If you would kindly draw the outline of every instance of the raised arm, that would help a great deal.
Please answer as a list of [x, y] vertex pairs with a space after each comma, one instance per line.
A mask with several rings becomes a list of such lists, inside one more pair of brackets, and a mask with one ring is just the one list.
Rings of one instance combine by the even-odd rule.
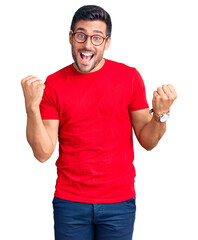
[[45, 86], [41, 80], [34, 76], [31, 75], [21, 80], [21, 83], [25, 99], [25, 103], [27, 115], [27, 123], [26, 132], [27, 140], [31, 147], [33, 151], [34, 155], [40, 162], [44, 162], [49, 159], [53, 152], [55, 148], [57, 140], [59, 123], [59, 120], [42, 120], [39, 107], [40, 102], [41, 102]]
[[152, 150], [158, 143], [161, 138], [164, 134], [166, 130], [166, 122], [161, 122], [160, 123], [158, 115], [159, 116], [170, 111], [170, 108], [173, 103], [177, 97], [177, 95], [173, 86], [169, 84], [170, 85], [162, 85], [164, 86], [158, 88], [153, 94], [153, 99], [152, 103], [153, 107], [153, 117], [151, 114], [149, 110], [150, 109], [145, 109], [137, 111], [130, 111], [133, 128], [137, 138], [142, 147], [143, 147], [147, 150]]

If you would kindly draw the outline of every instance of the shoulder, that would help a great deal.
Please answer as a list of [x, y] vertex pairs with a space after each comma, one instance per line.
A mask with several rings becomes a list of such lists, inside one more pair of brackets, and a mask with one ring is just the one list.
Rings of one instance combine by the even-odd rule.
[[135, 67], [132, 67], [121, 62], [114, 61], [112, 60], [106, 59], [108, 63], [109, 68], [110, 68], [117, 72], [121, 72], [127, 74], [135, 74], [137, 71]]
[[127, 80], [131, 83], [129, 84], [136, 84], [142, 81], [143, 80], [140, 74], [135, 67], [132, 67], [123, 63], [110, 60], [106, 60], [108, 61], [108, 65], [110, 74], [112, 74], [117, 77], [119, 77], [123, 79]]
[[67, 66], [62, 68], [51, 74], [47, 76], [46, 80], [46, 84], [47, 83], [51, 85], [55, 85], [54, 84], [58, 85], [56, 84], [61, 81], [67, 76], [70, 71], [71, 65], [69, 65]]

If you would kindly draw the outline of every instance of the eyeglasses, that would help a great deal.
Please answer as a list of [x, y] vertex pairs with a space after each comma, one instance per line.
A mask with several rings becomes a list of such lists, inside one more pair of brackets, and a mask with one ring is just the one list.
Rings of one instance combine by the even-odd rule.
[[76, 32], [74, 33], [71, 29], [72, 35], [73, 35], [76, 42], [81, 43], [87, 42], [86, 41], [89, 36], [91, 39], [92, 44], [96, 46], [97, 46], [101, 45], [104, 41], [104, 40], [108, 38], [110, 36], [103, 37], [99, 35], [93, 35], [91, 36], [86, 34], [82, 32]]

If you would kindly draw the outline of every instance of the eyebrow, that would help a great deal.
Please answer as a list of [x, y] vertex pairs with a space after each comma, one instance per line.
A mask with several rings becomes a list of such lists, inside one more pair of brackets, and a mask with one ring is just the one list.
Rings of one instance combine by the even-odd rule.
[[[102, 31], [98, 30], [93, 30], [93, 32], [102, 34], [103, 36], [104, 34]], [[85, 29], [81, 27], [80, 27], [76, 29], [76, 31], [81, 30], [81, 31], [85, 31], [86, 33], [86, 29]]]

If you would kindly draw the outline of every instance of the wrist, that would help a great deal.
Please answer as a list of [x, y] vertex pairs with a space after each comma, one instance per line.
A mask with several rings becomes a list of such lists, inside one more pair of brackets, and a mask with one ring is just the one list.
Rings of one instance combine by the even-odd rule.
[[160, 114], [156, 113], [152, 108], [150, 111], [150, 113], [153, 113], [153, 119], [157, 122], [163, 123], [167, 121], [170, 115], [170, 111], [169, 111], [165, 113]]
[[40, 111], [39, 106], [26, 106], [26, 111], [27, 115], [35, 115], [40, 114]]
[[159, 124], [162, 125], [160, 124], [165, 124], [167, 122], [161, 122], [159, 117], [155, 114], [153, 112], [153, 117], [152, 118], [154, 122]]

